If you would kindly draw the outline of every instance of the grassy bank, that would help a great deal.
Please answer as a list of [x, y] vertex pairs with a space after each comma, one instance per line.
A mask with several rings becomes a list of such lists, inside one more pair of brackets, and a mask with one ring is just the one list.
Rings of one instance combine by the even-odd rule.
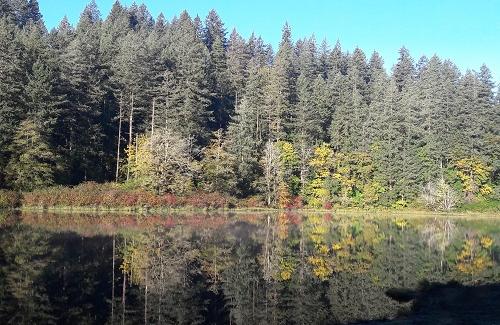
[[147, 191], [126, 189], [117, 184], [107, 184], [86, 183], [73, 187], [64, 187], [60, 186], [28, 192], [22, 194], [10, 191], [0, 190], [0, 209], [14, 209], [19, 208], [26, 211], [96, 212], [157, 213], [163, 214], [178, 211], [229, 211], [256, 212], [272, 212], [292, 210], [296, 211], [325, 213], [332, 212], [349, 214], [372, 213], [389, 213], [410, 215], [449, 214], [473, 214], [484, 213], [490, 215], [500, 215], [500, 201], [484, 201], [465, 204], [450, 212], [436, 212], [416, 207], [399, 209], [378, 207], [366, 208], [349, 208], [334, 206], [330, 209], [310, 209], [302, 206], [301, 200], [292, 200], [293, 204], [289, 205], [286, 209], [277, 209], [265, 207], [264, 202], [257, 197], [246, 199], [237, 199], [217, 193], [198, 192], [183, 196], [178, 196], [171, 194], [158, 195]]

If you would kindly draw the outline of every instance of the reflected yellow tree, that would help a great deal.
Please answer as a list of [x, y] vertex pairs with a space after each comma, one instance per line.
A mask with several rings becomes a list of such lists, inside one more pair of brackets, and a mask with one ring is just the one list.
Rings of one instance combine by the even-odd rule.
[[469, 275], [472, 277], [484, 271], [484, 270], [493, 266], [493, 262], [489, 253], [493, 240], [490, 238], [485, 236], [481, 237], [476, 236], [472, 236], [465, 240], [460, 251], [457, 255], [456, 260], [456, 266], [459, 272]]

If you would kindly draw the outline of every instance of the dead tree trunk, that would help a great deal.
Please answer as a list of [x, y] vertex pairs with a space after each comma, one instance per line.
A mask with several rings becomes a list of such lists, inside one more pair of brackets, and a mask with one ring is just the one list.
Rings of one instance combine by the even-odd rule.
[[[129, 150], [132, 148], [133, 134], [133, 123], [134, 103], [134, 96], [132, 93], [131, 98], [131, 107], [129, 119], [129, 144], [128, 142]], [[129, 180], [130, 176], [130, 161], [128, 161], [127, 166], [127, 181]]]
[[119, 121], [118, 132], [117, 151], [116, 166], [116, 170], [115, 181], [118, 182], [119, 175], [120, 159], [121, 136], [122, 124], [122, 95], [120, 95], [119, 114]]

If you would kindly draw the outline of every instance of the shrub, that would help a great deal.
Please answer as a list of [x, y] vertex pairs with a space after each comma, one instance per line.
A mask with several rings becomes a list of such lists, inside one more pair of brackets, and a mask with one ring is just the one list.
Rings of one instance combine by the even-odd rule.
[[58, 206], [73, 207], [134, 208], [174, 208], [182, 206], [189, 206], [195, 208], [223, 208], [228, 206], [229, 200], [228, 198], [219, 193], [213, 193], [197, 192], [185, 197], [179, 197], [173, 194], [169, 194], [157, 195], [152, 192], [143, 190], [135, 190], [127, 189], [120, 185], [111, 183], [103, 184], [89, 182], [73, 187], [64, 187], [60, 186], [24, 193], [23, 202], [24, 206], [43, 207], [54, 207]]
[[240, 201], [238, 206], [244, 208], [261, 208], [266, 206], [263, 197], [259, 196], [252, 196], [245, 199], [243, 199]]
[[0, 190], [0, 209], [12, 209], [20, 206], [21, 201], [21, 197], [19, 193], [17, 192], [4, 190]]
[[185, 204], [188, 206], [196, 208], [223, 208], [227, 207], [228, 201], [226, 197], [221, 194], [217, 192], [210, 193], [202, 192], [196, 192], [186, 197]]
[[300, 196], [296, 196], [292, 197], [286, 207], [288, 209], [299, 209], [303, 208], [303, 198]]
[[459, 207], [459, 211], [474, 212], [496, 212], [496, 213], [500, 212], [500, 200], [490, 200], [488, 201], [480, 201], [470, 202], [466, 203]]
[[331, 208], [333, 207], [331, 202], [325, 202], [323, 205], [323, 209], [329, 210], [333, 209]]

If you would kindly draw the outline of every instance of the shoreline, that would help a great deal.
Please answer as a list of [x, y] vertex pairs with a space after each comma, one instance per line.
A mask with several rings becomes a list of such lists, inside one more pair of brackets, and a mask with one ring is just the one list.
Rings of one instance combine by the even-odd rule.
[[496, 218], [500, 218], [500, 212], [488, 211], [476, 212], [478, 211], [434, 211], [411, 208], [399, 209], [371, 208], [364, 209], [358, 208], [316, 209], [312, 208], [290, 209], [268, 208], [202, 208], [188, 207], [166, 208], [123, 207], [111, 208], [106, 207], [84, 206], [75, 207], [69, 206], [54, 206], [48, 207], [22, 206], [15, 209], [5, 209], [5, 211], [34, 212], [42, 212], [68, 214], [82, 214], [87, 213], [104, 214], [108, 213], [115, 214], [165, 215], [174, 214], [190, 214], [194, 213], [235, 215], [251, 213], [252, 214], [277, 214], [281, 213], [304, 214], [334, 214], [345, 215], [376, 214], [385, 214], [391, 216], [422, 217], [443, 216], [468, 218], [466, 217]]

